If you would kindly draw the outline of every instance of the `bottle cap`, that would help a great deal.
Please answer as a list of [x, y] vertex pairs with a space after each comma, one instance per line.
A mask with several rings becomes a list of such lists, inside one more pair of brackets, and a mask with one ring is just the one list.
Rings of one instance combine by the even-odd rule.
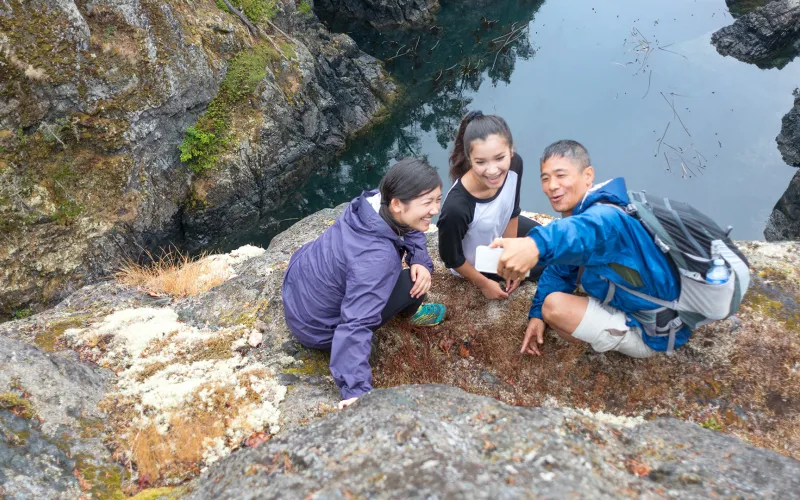
[[715, 260], [714, 258], [713, 264], [718, 266], [722, 266], [725, 264], [724, 260], [720, 258], [716, 258]]

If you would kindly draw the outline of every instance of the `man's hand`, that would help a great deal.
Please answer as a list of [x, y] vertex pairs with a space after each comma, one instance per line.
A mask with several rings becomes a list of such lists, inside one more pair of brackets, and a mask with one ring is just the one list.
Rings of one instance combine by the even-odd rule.
[[480, 289], [486, 299], [490, 300], [504, 300], [508, 298], [508, 293], [503, 290], [499, 283], [488, 279], [487, 278], [484, 284], [480, 285]]
[[429, 290], [431, 286], [431, 275], [429, 271], [425, 266], [418, 264], [414, 264], [410, 266], [410, 276], [414, 284], [410, 292], [410, 296], [413, 298], [423, 297]]
[[502, 247], [504, 250], [499, 260], [497, 273], [507, 281], [511, 280], [524, 279], [526, 273], [530, 270], [538, 263], [539, 257], [539, 251], [533, 239], [529, 237], [523, 237], [519, 238], [496, 238], [489, 247], [494, 248]]
[[349, 399], [340, 401], [338, 405], [338, 409], [341, 410], [346, 407], [352, 404], [356, 401], [357, 401], [358, 397], [354, 397]]
[[[539, 347], [543, 344], [544, 338], [545, 324], [543, 320], [536, 318], [531, 318], [525, 332], [525, 334], [520, 353], [522, 354], [526, 353], [541, 356], [542, 353]], [[535, 336], [536, 342], [533, 342]]]

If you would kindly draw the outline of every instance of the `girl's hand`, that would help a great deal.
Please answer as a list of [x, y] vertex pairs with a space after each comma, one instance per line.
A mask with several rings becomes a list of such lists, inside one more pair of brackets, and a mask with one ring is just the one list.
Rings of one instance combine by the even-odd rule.
[[352, 404], [356, 401], [357, 401], [358, 397], [354, 397], [349, 399], [340, 401], [338, 405], [338, 409], [341, 410], [345, 407], [346, 407]]
[[522, 281], [521, 279], [517, 279], [515, 280], [510, 280], [506, 282], [506, 293], [510, 295], [513, 292], [521, 285]]
[[424, 296], [429, 290], [431, 286], [431, 275], [429, 271], [425, 266], [418, 264], [414, 264], [410, 266], [410, 276], [414, 284], [410, 292], [410, 296], [413, 298], [419, 298]]
[[485, 283], [479, 287], [485, 298], [489, 300], [504, 300], [508, 298], [508, 294], [501, 288], [500, 284], [494, 281], [487, 279]]

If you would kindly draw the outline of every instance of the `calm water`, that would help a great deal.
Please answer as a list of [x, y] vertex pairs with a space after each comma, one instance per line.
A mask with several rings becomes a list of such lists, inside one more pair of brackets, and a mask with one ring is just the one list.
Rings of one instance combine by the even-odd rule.
[[264, 244], [296, 220], [319, 209], [348, 201], [364, 188], [376, 186], [386, 168], [398, 157], [424, 154], [440, 172], [448, 188], [447, 159], [460, 118], [467, 110], [478, 109], [503, 116], [511, 126], [517, 149], [525, 161], [522, 201], [525, 210], [553, 213], [538, 180], [538, 157], [546, 145], [561, 138], [577, 139], [588, 147], [599, 180], [623, 175], [629, 187], [688, 201], [715, 218], [722, 226], [733, 225], [735, 239], [762, 239], [766, 219], [795, 171], [781, 160], [774, 138], [780, 132], [781, 118], [793, 105], [792, 91], [800, 81], [800, 58], [779, 69], [761, 69], [718, 54], [710, 43], [710, 34], [733, 21], [723, 0], [674, 0], [670, 2], [551, 0], [545, 2], [513, 0], [470, 10], [454, 2], [443, 2], [436, 28], [410, 32], [370, 32], [361, 27], [332, 24], [335, 30], [349, 32], [365, 51], [385, 61], [388, 70], [406, 90], [390, 119], [354, 141], [334, 163], [314, 175], [283, 211], [225, 245], [230, 247], [249, 241]]

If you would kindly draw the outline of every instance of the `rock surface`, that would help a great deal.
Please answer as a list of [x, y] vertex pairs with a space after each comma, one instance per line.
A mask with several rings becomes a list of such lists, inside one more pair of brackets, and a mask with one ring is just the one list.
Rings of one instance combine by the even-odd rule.
[[344, 498], [354, 496], [374, 498], [405, 498], [458, 497], [483, 498], [568, 497], [617, 498], [621, 496], [701, 498], [743, 496], [791, 497], [800, 489], [800, 462], [744, 444], [739, 440], [672, 419], [661, 419], [628, 427], [568, 409], [526, 409], [512, 407], [447, 386], [406, 386], [373, 392], [348, 409], [293, 434], [239, 454], [213, 467], [208, 473], [191, 485], [188, 498], [281, 498], [285, 497]]
[[[277, 0], [271, 26], [263, 20], [258, 25], [284, 49], [281, 57], [266, 40], [257, 41], [236, 17], [216, 6], [213, 0], [156, 2], [37, 0], [32, 4], [11, 0], [0, 9], [0, 192], [0, 315], [31, 305], [55, 302], [88, 282], [113, 271], [123, 258], [173, 242], [195, 248], [268, 214], [314, 169], [342, 147], [346, 138], [378, 118], [396, 91], [377, 61], [359, 50], [347, 35], [332, 35], [309, 13], [298, 12], [295, 0]], [[211, 170], [196, 176], [180, 162], [178, 148], [188, 127], [195, 124], [227, 80], [227, 98], [215, 108], [229, 114], [230, 139]], [[242, 81], [264, 71], [252, 94], [239, 95]], [[259, 54], [270, 58], [265, 68], [251, 63]]]
[[783, 67], [800, 52], [800, 0], [775, 0], [763, 7], [755, 10], [737, 19], [732, 25], [724, 27], [713, 34], [711, 39], [720, 54], [729, 55], [744, 62], [753, 63], [761, 67]]
[[[797, 243], [740, 243], [754, 268], [753, 281], [737, 320], [720, 321], [695, 333], [690, 343], [672, 356], [635, 361], [614, 353], [600, 354], [564, 342], [548, 331], [543, 358], [519, 357], [517, 352], [534, 285], [527, 283], [506, 302], [488, 302], [462, 280], [454, 278], [436, 257], [437, 232], [427, 234], [436, 269], [429, 299], [448, 304], [448, 320], [437, 328], [412, 329], [401, 319], [389, 323], [373, 336], [375, 387], [442, 382], [492, 399], [472, 396], [451, 387], [410, 387], [376, 392], [342, 414], [335, 411], [339, 396], [328, 370], [328, 354], [302, 348], [285, 328], [280, 292], [283, 274], [292, 253], [326, 229], [344, 209], [344, 205], [308, 216], [274, 239], [266, 252], [247, 251], [248, 260], [235, 259], [226, 281], [207, 291], [182, 299], [108, 281], [80, 289], [54, 308], [25, 319], [0, 324], [0, 384], [29, 401], [41, 419], [22, 416], [19, 408], [0, 407], [0, 466], [6, 497], [74, 497], [76, 491], [110, 495], [190, 480], [210, 464], [209, 474], [195, 483], [192, 495], [273, 496], [273, 487], [302, 494], [324, 489], [324, 498], [371, 492], [383, 497], [412, 486], [421, 492], [457, 494], [471, 487], [484, 496], [514, 496], [530, 487], [552, 497], [571, 491], [616, 495], [628, 488], [631, 495], [665, 496], [672, 489], [686, 496], [705, 496], [712, 487], [722, 495], [783, 494], [782, 488], [795, 488], [797, 462], [741, 443], [734, 436], [795, 458], [800, 455], [800, 378], [800, 341], [795, 332], [800, 316], [800, 274]], [[496, 399], [519, 406], [590, 408], [625, 417], [592, 416], [580, 410], [526, 409], [507, 407]], [[657, 420], [627, 431], [617, 426], [645, 420]], [[247, 343], [256, 331], [262, 338], [257, 349]], [[113, 372], [76, 359], [101, 362]], [[686, 424], [662, 418], [679, 414]], [[370, 439], [373, 456], [360, 447]], [[220, 381], [229, 366], [240, 367]], [[706, 432], [696, 424], [725, 432]]]
[[764, 235], [767, 241], [800, 240], [800, 171], [798, 171], [791, 180], [787, 189], [776, 204], [768, 220]]
[[439, 0], [315, 0], [315, 6], [327, 12], [336, 19], [353, 19], [367, 22], [376, 27], [416, 25], [433, 20], [433, 13], [439, 6]]
[[778, 148], [782, 155], [783, 160], [788, 164], [796, 167], [800, 167], [800, 89], [795, 89], [793, 94], [795, 98], [793, 108], [782, 118], [782, 125], [780, 133], [776, 138], [778, 144]]
[[113, 462], [110, 452], [102, 442], [106, 436], [101, 420], [106, 416], [97, 406], [105, 395], [112, 373], [97, 366], [77, 361], [74, 356], [46, 353], [34, 346], [0, 335], [0, 398], [16, 395], [29, 402], [31, 415], [24, 415], [19, 408], [9, 410], [5, 405], [0, 405], [0, 494], [9, 499], [38, 498], [77, 498], [85, 491], [80, 482], [89, 480], [94, 485], [86, 490], [96, 494], [110, 493], [106, 483], [100, 479], [101, 474], [118, 483], [125, 470]]
[[[791, 180], [787, 189], [776, 204], [767, 222], [764, 234], [767, 241], [800, 240], [800, 171]], [[793, 108], [783, 117], [781, 131], [776, 140], [784, 161], [788, 164], [800, 168], [800, 90], [795, 89], [794, 94], [795, 98]]]

